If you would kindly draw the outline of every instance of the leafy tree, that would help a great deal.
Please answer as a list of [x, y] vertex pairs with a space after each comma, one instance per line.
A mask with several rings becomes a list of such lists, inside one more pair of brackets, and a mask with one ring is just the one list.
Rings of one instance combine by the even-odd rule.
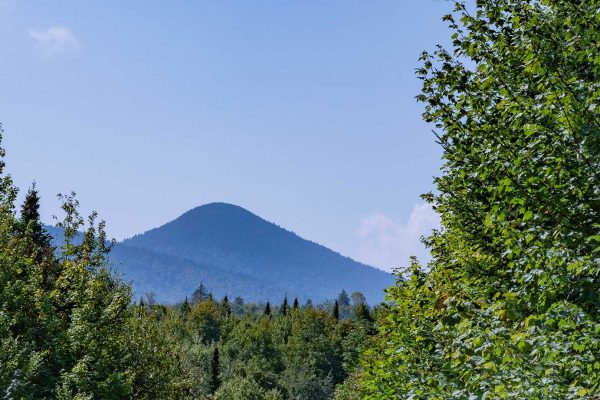
[[361, 393], [361, 383], [359, 374], [353, 374], [341, 384], [336, 387], [335, 394], [335, 400], [363, 400]]
[[365, 358], [364, 387], [366, 399], [411, 398], [557, 398], [592, 398], [600, 391], [600, 301], [600, 263], [591, 238], [598, 231], [594, 226], [600, 219], [600, 154], [599, 93], [600, 69], [598, 1], [498, 0], [478, 2], [474, 13], [458, 2], [454, 13], [445, 17], [453, 31], [451, 51], [439, 46], [434, 54], [424, 53], [418, 73], [424, 84], [418, 99], [426, 104], [424, 119], [436, 125], [436, 136], [444, 152], [443, 175], [435, 180], [437, 193], [424, 196], [441, 215], [442, 227], [425, 241], [434, 258], [425, 270], [414, 259], [407, 275], [389, 290], [390, 305], [380, 320], [380, 338]]
[[[124, 355], [127, 361], [132, 388], [130, 398], [144, 400], [164, 399], [175, 400], [192, 398], [187, 376], [193, 368], [189, 368], [181, 361], [182, 353], [179, 347], [172, 340], [171, 332], [164, 327], [167, 310], [162, 306], [156, 305], [143, 307], [133, 307], [130, 311], [130, 317], [127, 322], [126, 339], [128, 346], [128, 352]], [[175, 321], [180, 321], [179, 314]]]
[[245, 376], [250, 378], [266, 390], [272, 389], [277, 386], [278, 377], [284, 369], [284, 366], [281, 353], [279, 336], [276, 327], [278, 327], [278, 318], [261, 318], [257, 316], [257, 318], [244, 317], [231, 331], [228, 336], [227, 341], [223, 344], [221, 354], [221, 361], [223, 365], [223, 382], [233, 379], [238, 379]]
[[231, 380], [224, 382], [224, 383], [214, 397], [215, 400], [236, 400], [240, 399], [251, 400], [265, 400], [265, 391], [255, 381], [245, 378], [237, 380]]
[[85, 396], [96, 398], [122, 398], [130, 394], [132, 390], [128, 375], [129, 365], [123, 355], [128, 353], [126, 329], [131, 298], [130, 288], [118, 281], [111, 271], [107, 255], [110, 249], [104, 229], [104, 222], [96, 223], [95, 212], [88, 219], [88, 225], [81, 235], [77, 234], [83, 227], [83, 218], [77, 213], [78, 203], [73, 194], [66, 196], [60, 196], [63, 202], [62, 208], [66, 215], [64, 219], [59, 225], [65, 232], [64, 243], [60, 251], [61, 274], [57, 280], [52, 295], [56, 305], [55, 312], [63, 318], [66, 323], [62, 346], [65, 352], [61, 358], [66, 361], [57, 385], [57, 397], [67, 399]]
[[346, 376], [346, 372], [343, 366], [343, 347], [340, 339], [336, 321], [327, 312], [320, 310], [307, 310], [303, 313], [297, 314], [293, 320], [289, 337], [283, 351], [285, 368], [281, 380], [281, 384], [290, 398], [318, 400], [331, 398], [334, 386], [342, 382]]
[[223, 314], [219, 305], [210, 301], [204, 301], [206, 302], [197, 303], [192, 309], [189, 317], [190, 321], [195, 327], [195, 332], [200, 340], [205, 344], [210, 345], [219, 341], [221, 337], [221, 333], [223, 322], [221, 318]]
[[353, 292], [350, 296], [351, 301], [353, 306], [358, 306], [361, 304], [366, 304], [366, 297], [360, 292]]
[[6, 399], [143, 399], [175, 399], [186, 398], [174, 388], [180, 386], [177, 378], [181, 374], [170, 347], [163, 340], [149, 314], [153, 309], [152, 304], [139, 307], [132, 305], [130, 289], [112, 273], [107, 255], [111, 244], [106, 238], [103, 222], [96, 223], [96, 213], [89, 216], [87, 225], [77, 211], [78, 203], [74, 195], [60, 196], [65, 217], [58, 225], [64, 232], [63, 246], [54, 249], [40, 219], [40, 197], [34, 185], [27, 193], [18, 219], [14, 205], [17, 191], [9, 177], [2, 174], [4, 152], [0, 148], [0, 288], [0, 391]]

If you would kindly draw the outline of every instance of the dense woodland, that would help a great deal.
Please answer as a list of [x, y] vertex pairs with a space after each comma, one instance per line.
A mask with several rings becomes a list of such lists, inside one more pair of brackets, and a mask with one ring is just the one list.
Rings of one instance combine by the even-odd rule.
[[[496, 0], [478, 2], [476, 11], [457, 4], [454, 13], [444, 17], [452, 30], [452, 48], [422, 54], [418, 76], [424, 83], [418, 100], [425, 104], [424, 119], [434, 125], [437, 140], [443, 149], [444, 165], [434, 192], [424, 195], [442, 217], [442, 227], [425, 240], [434, 258], [425, 266], [414, 259], [388, 291], [387, 302], [370, 310], [360, 295], [340, 294], [336, 302], [317, 307], [283, 299], [279, 304], [251, 305], [240, 299], [213, 299], [203, 287], [175, 307], [155, 304], [151, 298], [132, 300], [131, 289], [111, 272], [104, 226], [93, 214], [86, 222], [78, 213], [74, 196], [62, 196], [65, 218], [59, 225], [66, 237], [62, 249], [54, 249], [40, 221], [38, 194], [32, 187], [19, 211], [15, 204], [16, 190], [8, 175], [1, 176], [0, 185], [0, 393], [6, 399], [458, 399], [592, 399], [600, 395], [600, 91], [600, 1]], [[79, 231], [84, 232], [82, 241], [73, 240]]]

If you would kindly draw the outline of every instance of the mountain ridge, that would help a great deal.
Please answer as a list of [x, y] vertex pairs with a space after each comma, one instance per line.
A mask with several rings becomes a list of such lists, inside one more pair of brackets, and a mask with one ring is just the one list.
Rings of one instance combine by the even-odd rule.
[[217, 296], [241, 296], [250, 301], [280, 301], [285, 296], [322, 301], [334, 298], [343, 289], [349, 292], [360, 291], [371, 301], [376, 302], [383, 300], [385, 288], [393, 284], [394, 278], [389, 274], [376, 268], [351, 259], [320, 244], [306, 239], [237, 205], [220, 202], [213, 202], [190, 209], [171, 221], [117, 243], [110, 256], [118, 272], [131, 282], [137, 296], [147, 292], [154, 292], [158, 301], [173, 303], [181, 300], [202, 283]]
[[178, 217], [159, 226], [123, 239], [120, 243], [124, 243], [135, 239], [136, 238], [155, 231], [191, 214], [198, 210], [215, 207], [225, 207], [241, 211], [247, 213], [291, 234], [300, 239], [330, 251], [342, 257], [363, 265], [366, 267], [374, 269], [386, 273], [381, 268], [358, 261], [335, 250], [330, 248], [325, 245], [302, 236], [293, 231], [266, 219], [261, 217], [257, 214], [245, 208], [235, 204], [224, 202], [210, 202], [193, 208], [185, 212]]

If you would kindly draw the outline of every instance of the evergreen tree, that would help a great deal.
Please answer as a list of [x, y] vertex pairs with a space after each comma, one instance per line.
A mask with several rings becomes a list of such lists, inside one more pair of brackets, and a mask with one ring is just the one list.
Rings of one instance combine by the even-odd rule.
[[229, 316], [231, 313], [231, 307], [229, 303], [228, 297], [226, 294], [223, 299], [221, 304], [224, 310], [225, 310], [225, 314]]
[[210, 392], [215, 393], [218, 389], [220, 385], [220, 355], [218, 347], [215, 346], [213, 352], [211, 363], [211, 375]]
[[[65, 315], [59, 315], [56, 300], [59, 294], [55, 290], [56, 281], [60, 274], [60, 266], [55, 257], [48, 238], [42, 227], [39, 214], [39, 198], [34, 188], [27, 193], [23, 206], [21, 218], [17, 220], [13, 213], [16, 192], [9, 177], [1, 176], [0, 184], [0, 315], [4, 316], [0, 321], [0, 389], [7, 398], [40, 398], [51, 396], [62, 367], [62, 352], [55, 342], [67, 329], [67, 325], [63, 319]], [[0, 173], [4, 164], [1, 158], [3, 152], [0, 148]], [[31, 360], [37, 360], [35, 366]]]
[[299, 303], [298, 298], [295, 298], [293, 304], [293, 309], [295, 310], [299, 309]]
[[193, 293], [191, 298], [191, 302], [192, 304], [196, 304], [200, 302], [208, 300], [210, 296], [212, 296], [208, 291], [206, 287], [201, 283], [198, 287]]
[[355, 315], [356, 319], [365, 321], [372, 322], [372, 317], [370, 312], [369, 309], [365, 303], [360, 303], [355, 309]]
[[245, 306], [244, 305], [244, 301], [242, 297], [238, 296], [237, 295], [234, 299], [234, 305], [241, 307]]
[[232, 306], [232, 310], [234, 314], [239, 315], [243, 314], [244, 310], [244, 301], [242, 297], [238, 296], [237, 295], [234, 299]]
[[339, 305], [340, 306], [344, 307], [345, 306], [349, 306], [350, 304], [350, 299], [346, 291], [344, 290], [342, 290], [338, 296], [337, 301]]
[[334, 304], [333, 311], [332, 310], [332, 315], [335, 320], [339, 320], [340, 319], [339, 306], [337, 299]]
[[280, 308], [280, 311], [281, 315], [286, 316], [288, 311], [289, 306], [288, 305], [288, 300], [286, 295], [284, 298], [284, 300]]
[[41, 270], [42, 284], [46, 290], [50, 290], [50, 282], [58, 277], [58, 267], [54, 255], [54, 250], [51, 244], [51, 238], [44, 228], [40, 218], [39, 207], [40, 209], [40, 198], [34, 182], [34, 184], [27, 193], [22, 205], [20, 223], [18, 229], [20, 232], [20, 236], [24, 239], [23, 243], [32, 260]]
[[180, 313], [184, 316], [185, 316], [189, 314], [191, 310], [191, 307], [189, 302], [187, 296], [186, 296], [183, 302], [180, 307]]
[[39, 207], [40, 209], [40, 199], [39, 194], [34, 183], [27, 193], [21, 208], [21, 216], [20, 220], [23, 232], [27, 232], [28, 236], [32, 239], [33, 243], [39, 248], [49, 248], [51, 238], [44, 228], [40, 218]]
[[263, 314], [269, 316], [270, 316], [271, 312], [271, 308], [270, 303], [268, 300], [265, 306]]

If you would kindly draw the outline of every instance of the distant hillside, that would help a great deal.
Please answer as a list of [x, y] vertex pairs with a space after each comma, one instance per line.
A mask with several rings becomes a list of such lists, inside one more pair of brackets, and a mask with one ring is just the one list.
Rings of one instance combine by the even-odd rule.
[[[279, 302], [286, 295], [304, 300], [310, 298], [316, 302], [335, 298], [343, 288], [348, 292], [361, 291], [372, 304], [383, 300], [383, 290], [395, 281], [391, 275], [343, 256], [320, 245], [306, 240], [237, 206], [223, 203], [212, 203], [191, 210], [169, 223], [117, 244], [111, 254], [111, 261], [127, 281], [132, 281], [136, 296], [152, 291], [159, 301], [173, 303], [181, 300], [202, 283], [217, 296], [242, 296], [245, 300]], [[51, 228], [57, 237], [56, 228]]]
[[[217, 296], [250, 294], [243, 297], [247, 299], [260, 299], [267, 298], [274, 293], [282, 293], [283, 289], [252, 277], [224, 270], [217, 267], [204, 265], [182, 258], [155, 253], [144, 249], [127, 246], [118, 242], [111, 251], [110, 259], [116, 273], [121, 276], [123, 280], [132, 285], [136, 299], [147, 293], [154, 293], [157, 301], [171, 304], [181, 301], [193, 292], [201, 282]], [[46, 230], [54, 237], [53, 244], [58, 247], [62, 244], [63, 230], [46, 225]]]
[[341, 289], [362, 291], [372, 301], [383, 300], [383, 289], [393, 283], [392, 277], [386, 273], [343, 256], [315, 243], [303, 239], [293, 233], [265, 220], [238, 206], [222, 203], [211, 203], [189, 211], [170, 223], [124, 241], [123, 245], [149, 250], [155, 253], [183, 258], [204, 265], [209, 265], [228, 271], [252, 277], [262, 282], [269, 282], [281, 292], [270, 293], [266, 299], [278, 300], [285, 294], [318, 300], [334, 298]]

